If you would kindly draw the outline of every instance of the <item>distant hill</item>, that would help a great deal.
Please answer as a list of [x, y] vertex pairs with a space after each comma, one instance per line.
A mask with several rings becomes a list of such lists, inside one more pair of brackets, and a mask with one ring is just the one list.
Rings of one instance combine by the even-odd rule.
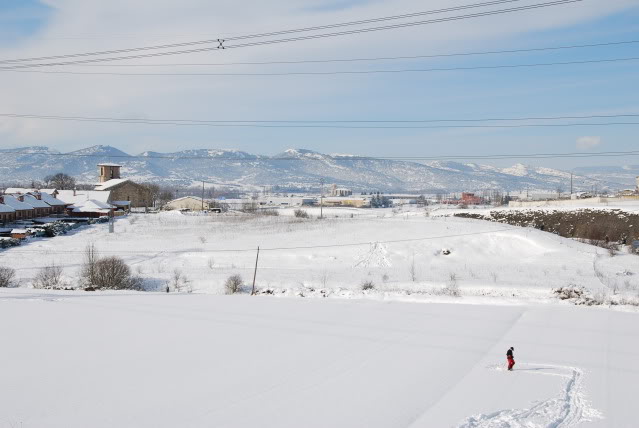
[[[63, 172], [77, 177], [80, 182], [92, 183], [97, 181], [97, 162], [114, 162], [123, 165], [123, 176], [134, 180], [186, 186], [196, 185], [201, 181], [247, 189], [258, 189], [264, 186], [278, 186], [282, 188], [317, 189], [320, 179], [358, 190], [421, 192], [425, 193], [471, 191], [490, 189], [517, 191], [524, 189], [537, 190], [554, 190], [560, 187], [567, 191], [570, 184], [570, 173], [562, 170], [517, 164], [508, 168], [499, 168], [487, 165], [441, 161], [422, 163], [393, 160], [373, 159], [351, 155], [329, 155], [303, 149], [290, 149], [273, 157], [256, 155], [236, 150], [214, 149], [187, 150], [171, 153], [147, 152], [132, 156], [112, 146], [95, 146], [64, 154], [44, 146], [0, 150], [0, 183], [37, 180], [55, 172]], [[634, 183], [634, 177], [639, 174], [639, 167], [578, 168], [574, 182], [575, 190], [587, 190], [593, 187], [616, 189], [627, 187]]]

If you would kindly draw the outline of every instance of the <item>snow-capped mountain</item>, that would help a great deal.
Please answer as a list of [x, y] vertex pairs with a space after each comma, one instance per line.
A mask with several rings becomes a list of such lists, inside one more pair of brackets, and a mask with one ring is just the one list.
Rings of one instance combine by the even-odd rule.
[[[321, 179], [358, 190], [430, 192], [453, 192], [492, 189], [511, 191], [526, 189], [544, 190], [567, 189], [570, 184], [570, 173], [554, 169], [517, 164], [506, 169], [487, 165], [441, 161], [425, 163], [370, 158], [343, 154], [329, 155], [303, 149], [291, 149], [272, 157], [252, 154], [236, 150], [214, 149], [186, 150], [172, 153], [146, 152], [133, 156], [110, 146], [94, 146], [65, 154], [39, 146], [0, 150], [0, 183], [26, 182], [41, 179], [46, 175], [62, 172], [75, 176], [81, 182], [94, 183], [97, 179], [97, 162], [114, 162], [123, 165], [122, 175], [133, 180], [187, 186], [203, 180], [211, 183], [251, 189], [266, 186], [279, 186], [283, 188], [316, 189]], [[617, 189], [627, 187], [626, 175], [636, 174], [633, 169], [624, 175], [615, 170], [613, 174], [599, 173], [593, 178], [577, 175], [573, 181], [577, 190], [593, 187]]]

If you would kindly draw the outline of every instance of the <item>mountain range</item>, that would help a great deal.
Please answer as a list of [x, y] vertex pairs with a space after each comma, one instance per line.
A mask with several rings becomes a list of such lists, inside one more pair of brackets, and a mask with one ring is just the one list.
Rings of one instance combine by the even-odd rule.
[[[250, 190], [270, 186], [277, 186], [281, 189], [311, 190], [317, 188], [321, 180], [361, 191], [402, 191], [426, 193], [472, 191], [495, 189], [506, 191], [536, 190], [554, 191], [559, 188], [566, 192], [570, 186], [570, 172], [555, 169], [517, 164], [508, 168], [500, 168], [488, 165], [447, 161], [437, 161], [422, 163], [400, 160], [370, 158], [351, 155], [329, 155], [303, 149], [290, 149], [275, 156], [254, 155], [243, 151], [222, 149], [206, 149], [186, 150], [172, 153], [146, 152], [132, 156], [112, 146], [94, 146], [72, 152], [62, 153], [42, 146], [0, 150], [0, 183], [8, 184], [23, 183], [41, 179], [50, 174], [64, 172], [77, 178], [78, 182], [93, 183], [97, 181], [97, 164], [101, 162], [122, 164], [122, 177], [141, 182], [150, 182], [185, 187], [200, 185], [203, 180], [212, 185]], [[594, 187], [614, 190], [634, 186], [635, 177], [639, 174], [639, 166], [622, 167], [586, 167], [575, 169], [573, 181], [575, 190], [589, 190]]]

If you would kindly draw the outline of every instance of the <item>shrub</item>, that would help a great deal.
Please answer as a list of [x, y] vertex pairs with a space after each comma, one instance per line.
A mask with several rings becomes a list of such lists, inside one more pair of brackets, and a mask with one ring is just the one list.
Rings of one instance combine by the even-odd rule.
[[15, 271], [14, 269], [7, 267], [0, 267], [0, 288], [4, 288], [14, 286]]
[[1, 239], [0, 240], [0, 249], [8, 248], [16, 246], [20, 246], [21, 242], [19, 239], [9, 238], [3, 238]]
[[243, 286], [243, 281], [240, 275], [236, 274], [231, 276], [226, 280], [224, 285], [226, 294], [233, 294], [241, 292], [242, 284]]
[[256, 212], [258, 207], [256, 202], [244, 202], [242, 206], [241, 211], [245, 213], [254, 213]]
[[295, 217], [298, 218], [309, 218], [309, 215], [307, 211], [300, 209], [296, 209], [294, 212]]
[[370, 281], [365, 281], [361, 284], [361, 288], [363, 291], [374, 290], [375, 287], [373, 282], [369, 280]]
[[94, 244], [89, 244], [85, 250], [85, 260], [81, 270], [81, 284], [87, 289], [140, 290], [142, 287], [142, 278], [132, 275], [130, 268], [121, 258], [113, 256], [112, 257], [100, 258]]
[[138, 290], [142, 288], [142, 282], [141, 278], [132, 275], [130, 268], [121, 258], [114, 256], [98, 259], [94, 266], [94, 278], [93, 287], [97, 289], [128, 290]]
[[175, 291], [179, 292], [184, 291], [188, 292], [188, 293], [192, 292], [192, 288], [190, 284], [191, 281], [182, 273], [180, 269], [175, 269], [171, 278], [171, 285]]
[[450, 273], [449, 276], [448, 284], [442, 289], [442, 294], [450, 296], [457, 297], [461, 296], [461, 294], [457, 281], [457, 277], [455, 273]]
[[63, 288], [62, 275], [63, 269], [59, 266], [54, 265], [56, 264], [52, 264], [41, 268], [34, 280], [33, 284], [35, 288], [48, 289], [56, 289]]
[[259, 210], [258, 213], [259, 215], [270, 216], [279, 216], [280, 212], [274, 209], [265, 209], [263, 210]]

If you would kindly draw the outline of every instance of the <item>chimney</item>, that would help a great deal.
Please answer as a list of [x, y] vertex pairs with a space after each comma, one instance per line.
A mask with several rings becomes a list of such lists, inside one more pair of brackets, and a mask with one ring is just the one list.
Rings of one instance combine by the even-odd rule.
[[0, 195], [0, 204], [4, 204], [4, 195]]
[[17, 198], [20, 202], [24, 202], [24, 195], [21, 194], [17, 196]]
[[34, 197], [39, 200], [42, 200], [42, 196], [41, 193], [37, 192], [33, 194]]

